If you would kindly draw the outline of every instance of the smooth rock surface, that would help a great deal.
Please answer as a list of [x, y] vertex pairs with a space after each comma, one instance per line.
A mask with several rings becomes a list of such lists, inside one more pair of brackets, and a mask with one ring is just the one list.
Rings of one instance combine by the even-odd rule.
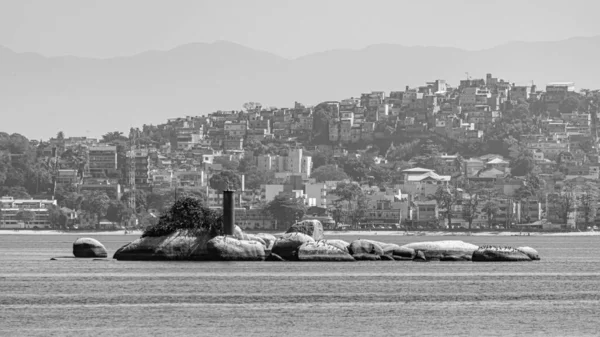
[[255, 236], [262, 239], [265, 243], [267, 246], [267, 250], [271, 250], [274, 244], [277, 239], [274, 235], [266, 233], [256, 233]]
[[324, 241], [311, 242], [307, 242], [301, 245], [298, 250], [298, 260], [303, 261], [324, 261], [343, 262], [345, 261], [350, 262], [355, 260], [348, 252], [327, 243], [323, 240]]
[[106, 249], [104, 245], [98, 241], [92, 238], [78, 238], [73, 244], [73, 256], [81, 258], [96, 258], [100, 257], [103, 258], [107, 257], [107, 253]]
[[347, 242], [343, 240], [337, 239], [324, 239], [326, 240], [321, 240], [318, 242], [323, 242], [329, 245], [331, 245], [337, 247], [337, 248], [342, 250], [347, 253], [349, 252], [348, 249], [348, 248], [350, 244]]
[[517, 247], [516, 250], [517, 250], [528, 256], [531, 260], [540, 260], [539, 253], [533, 248], [526, 246], [522, 246], [524, 247]]
[[259, 242], [248, 240], [239, 240], [231, 236], [218, 236], [211, 239], [207, 242], [207, 249], [213, 256], [215, 260], [234, 261], [261, 261], [265, 259], [265, 245]]
[[312, 237], [315, 241], [323, 239], [323, 227], [320, 221], [316, 220], [305, 220], [298, 222], [291, 226], [285, 233], [294, 233], [296, 232], [305, 234]]
[[380, 245], [380, 243], [376, 241], [363, 239], [359, 239], [354, 241], [350, 243], [348, 249], [351, 255], [364, 254], [384, 255], [383, 249]]
[[412, 249], [416, 251], [421, 251], [428, 260], [452, 261], [461, 260], [469, 261], [474, 251], [478, 249], [478, 246], [458, 240], [448, 240], [444, 241], [440, 241], [418, 242], [407, 244], [400, 247]]
[[298, 260], [298, 251], [299, 247], [305, 243], [310, 242], [316, 242], [311, 236], [301, 233], [297, 232], [290, 233], [286, 233], [276, 240], [271, 251], [286, 260]]
[[482, 246], [477, 251], [473, 252], [472, 259], [473, 262], [512, 262], [531, 261], [531, 259], [525, 254], [513, 248], [509, 247]]
[[157, 237], [146, 237], [140, 238], [122, 247], [116, 251], [113, 257], [118, 260], [211, 260], [212, 256], [207, 248], [207, 242], [214, 237], [208, 234], [198, 236], [188, 235], [186, 231], [177, 231], [169, 235]]

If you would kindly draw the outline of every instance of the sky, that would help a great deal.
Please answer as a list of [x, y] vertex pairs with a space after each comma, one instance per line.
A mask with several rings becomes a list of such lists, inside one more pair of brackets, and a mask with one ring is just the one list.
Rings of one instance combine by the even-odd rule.
[[102, 58], [131, 55], [149, 50], [167, 50], [186, 43], [226, 40], [289, 58], [295, 58], [311, 53], [343, 48], [358, 49], [372, 44], [391, 43], [409, 46], [447, 46], [473, 50], [489, 48], [513, 41], [546, 41], [567, 39], [571, 37], [600, 35], [600, 22], [597, 18], [600, 8], [600, 1], [590, 0], [485, 0], [431, 0], [427, 1], [381, 0], [154, 0], [0, 0], [0, 44], [18, 52], [34, 52], [49, 56], [67, 55]]

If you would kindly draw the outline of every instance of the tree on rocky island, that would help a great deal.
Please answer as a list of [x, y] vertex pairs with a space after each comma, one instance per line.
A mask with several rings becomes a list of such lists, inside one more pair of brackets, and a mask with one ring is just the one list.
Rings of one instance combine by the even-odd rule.
[[277, 222], [279, 228], [285, 228], [302, 219], [306, 211], [306, 207], [302, 199], [296, 198], [292, 193], [278, 194], [273, 200], [266, 205], [265, 209]]
[[222, 228], [222, 213], [210, 209], [204, 206], [200, 200], [193, 198], [183, 198], [178, 200], [161, 216], [156, 224], [148, 226], [142, 235], [142, 237], [148, 236], [153, 237], [169, 235], [179, 230], [184, 231], [186, 235], [196, 236], [200, 235], [209, 234], [213, 236], [220, 235]]

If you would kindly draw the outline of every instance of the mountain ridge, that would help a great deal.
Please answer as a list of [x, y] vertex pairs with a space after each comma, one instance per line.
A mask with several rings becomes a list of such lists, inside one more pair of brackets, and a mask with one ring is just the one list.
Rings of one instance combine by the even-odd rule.
[[534, 82], [540, 84], [555, 81], [575, 81], [577, 88], [599, 88], [600, 70], [596, 68], [594, 59], [600, 56], [600, 36], [580, 37], [557, 41], [509, 43], [489, 49], [473, 51], [450, 47], [408, 46], [387, 43], [370, 45], [359, 49], [341, 49], [309, 54], [299, 58], [288, 59], [269, 52], [250, 48], [233, 42], [221, 41], [185, 44], [165, 51], [148, 51], [129, 56], [109, 58], [89, 58], [73, 56], [46, 57], [35, 53], [18, 53], [0, 45], [0, 116], [4, 116], [1, 131], [22, 133], [33, 138], [50, 137], [61, 129], [68, 135], [97, 137], [105, 132], [117, 130], [125, 131], [131, 126], [163, 122], [168, 118], [187, 115], [201, 115], [217, 110], [239, 110], [245, 101], [258, 101], [265, 105], [292, 106], [295, 100], [311, 105], [327, 100], [338, 100], [374, 90], [403, 90], [406, 85], [415, 86], [437, 79], [444, 79], [454, 86], [469, 73], [473, 77], [483, 78], [486, 73], [517, 83]]

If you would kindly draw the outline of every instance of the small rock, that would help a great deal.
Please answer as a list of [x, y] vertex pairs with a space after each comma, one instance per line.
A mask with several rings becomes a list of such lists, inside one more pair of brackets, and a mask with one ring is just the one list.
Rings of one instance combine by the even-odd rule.
[[287, 261], [284, 259], [280, 256], [276, 254], [272, 253], [266, 258], [266, 261], [276, 262], [280, 262]]
[[73, 244], [73, 254], [75, 257], [84, 258], [102, 257], [103, 258], [107, 257], [107, 252], [105, 246], [98, 241], [94, 239], [90, 238], [78, 238]]

